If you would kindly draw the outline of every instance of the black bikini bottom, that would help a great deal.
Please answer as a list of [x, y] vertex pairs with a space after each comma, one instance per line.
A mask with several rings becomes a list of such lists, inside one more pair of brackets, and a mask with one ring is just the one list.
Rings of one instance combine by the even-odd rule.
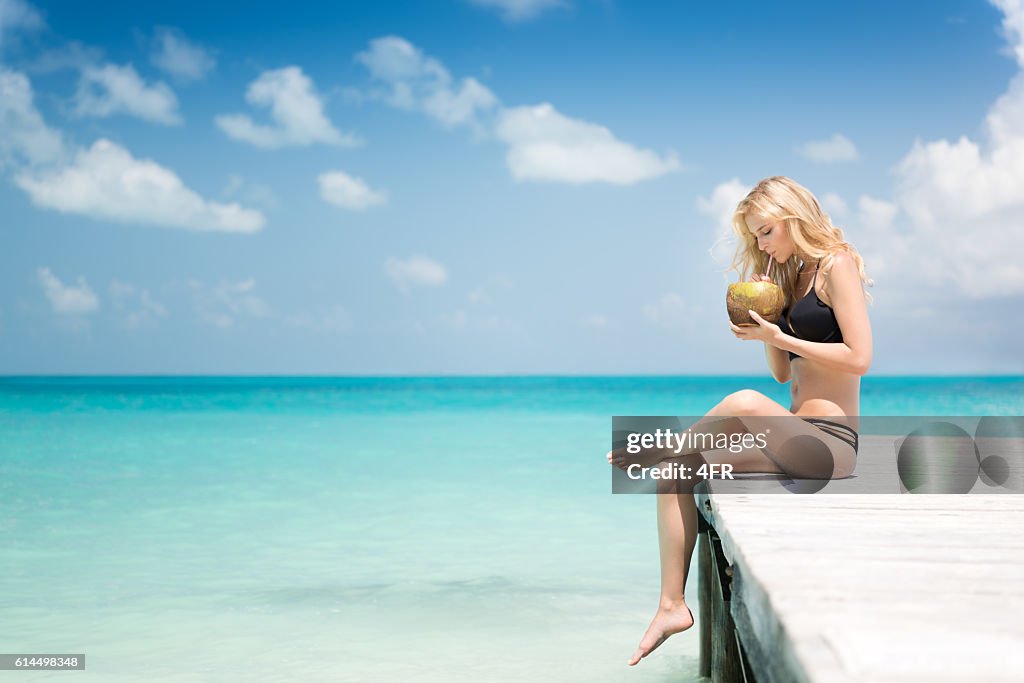
[[858, 453], [859, 439], [857, 431], [846, 425], [832, 421], [823, 419], [802, 417], [802, 419], [815, 426], [828, 435], [833, 436], [849, 444], [853, 448], [855, 453]]

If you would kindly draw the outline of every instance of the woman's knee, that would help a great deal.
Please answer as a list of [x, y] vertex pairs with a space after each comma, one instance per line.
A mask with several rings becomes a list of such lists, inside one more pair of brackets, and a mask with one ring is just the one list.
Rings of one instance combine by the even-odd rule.
[[764, 411], [767, 398], [759, 392], [749, 389], [745, 389], [727, 395], [719, 405], [721, 414], [737, 416], [746, 415], [756, 415], [760, 414]]

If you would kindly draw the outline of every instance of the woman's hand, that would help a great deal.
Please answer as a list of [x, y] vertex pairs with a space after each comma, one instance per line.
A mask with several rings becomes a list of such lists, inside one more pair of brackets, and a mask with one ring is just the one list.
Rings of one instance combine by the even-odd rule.
[[774, 345], [779, 339], [782, 334], [781, 329], [775, 324], [765, 320], [753, 310], [749, 310], [750, 317], [757, 322], [758, 326], [737, 326], [730, 321], [729, 325], [735, 337], [742, 340], [757, 340]]

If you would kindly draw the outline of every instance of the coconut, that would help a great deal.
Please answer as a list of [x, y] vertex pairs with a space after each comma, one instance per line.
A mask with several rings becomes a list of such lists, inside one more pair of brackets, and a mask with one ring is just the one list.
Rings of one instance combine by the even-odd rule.
[[785, 300], [782, 289], [773, 283], [765, 281], [741, 282], [729, 284], [727, 292], [727, 309], [730, 320], [737, 326], [755, 326], [759, 324], [749, 315], [748, 310], [752, 310], [758, 313], [766, 321], [774, 323], [779, 319]]

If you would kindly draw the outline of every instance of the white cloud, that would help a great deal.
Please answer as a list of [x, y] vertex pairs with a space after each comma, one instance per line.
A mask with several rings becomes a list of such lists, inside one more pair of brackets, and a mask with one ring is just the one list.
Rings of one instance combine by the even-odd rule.
[[830, 192], [823, 195], [820, 203], [823, 210], [832, 218], [841, 217], [846, 215], [848, 208], [846, 203], [841, 196], [834, 192]]
[[593, 314], [583, 319], [582, 324], [587, 327], [602, 329], [608, 327], [611, 323], [610, 319], [605, 315], [601, 314]]
[[486, 290], [482, 287], [478, 287], [467, 294], [467, 298], [470, 303], [477, 304], [490, 303], [490, 297]]
[[234, 195], [244, 186], [245, 182], [242, 176], [238, 174], [229, 174], [227, 185], [225, 187], [222, 191], [222, 196], [230, 196]]
[[993, 147], [988, 152], [977, 143], [964, 136], [953, 144], [946, 139], [925, 143], [918, 140], [898, 166], [896, 194], [901, 205], [918, 225], [925, 228], [934, 228], [952, 218], [979, 220], [992, 213], [1019, 205], [1024, 199], [1024, 139], [1011, 136], [1001, 140], [993, 139]]
[[[428, 84], [448, 84], [452, 81], [450, 74], [438, 60], [424, 55], [422, 51], [401, 37], [395, 36], [388, 36], [371, 40], [369, 50], [356, 55], [355, 60], [365, 66], [370, 72], [371, 77], [392, 84], [401, 84], [411, 82], [422, 82]], [[415, 104], [410, 91], [398, 91], [392, 103], [398, 106], [411, 107]]]
[[503, 292], [513, 288], [514, 283], [509, 276], [501, 272], [491, 272], [486, 279], [486, 283], [478, 286], [467, 294], [467, 300], [475, 306], [487, 305], [492, 303], [496, 297], [500, 299]]
[[55, 48], [45, 49], [30, 63], [26, 65], [25, 71], [34, 74], [45, 74], [65, 70], [74, 70], [79, 71], [86, 65], [97, 64], [103, 60], [104, 53], [102, 49], [94, 46], [88, 46], [78, 41], [68, 41]]
[[387, 200], [387, 192], [371, 189], [362, 178], [352, 176], [340, 171], [331, 171], [321, 174], [318, 178], [318, 182], [322, 199], [331, 204], [344, 208], [354, 210], [364, 210], [373, 206], [384, 204]]
[[64, 144], [61, 134], [46, 125], [33, 103], [34, 95], [28, 78], [23, 74], [0, 66], [0, 168], [10, 164], [28, 163], [33, 165], [58, 161], [64, 154]]
[[809, 142], [797, 148], [797, 154], [811, 161], [826, 163], [852, 161], [859, 158], [856, 148], [850, 140], [841, 134], [836, 133], [830, 139]]
[[963, 136], [956, 140], [916, 141], [896, 167], [893, 201], [909, 220], [897, 226], [898, 230], [866, 225], [868, 265], [876, 269], [880, 278], [901, 282], [912, 278], [915, 291], [933, 291], [947, 298], [953, 294], [972, 299], [1019, 297], [1024, 293], [1024, 264], [1014, 257], [1024, 239], [1024, 58], [1024, 5], [1018, 0], [992, 0], [1005, 14], [1003, 24], [1011, 52], [1021, 69], [1012, 77], [1006, 92], [993, 103], [985, 117], [983, 143]]
[[732, 218], [738, 204], [750, 191], [753, 187], [742, 182], [736, 177], [715, 186], [709, 197], [697, 197], [697, 210], [713, 220], [713, 232], [712, 245], [709, 249], [709, 253], [715, 263], [723, 267], [727, 266], [731, 263], [737, 244], [737, 239], [732, 228]]
[[235, 282], [223, 281], [212, 287], [191, 279], [186, 285], [192, 290], [199, 319], [204, 323], [224, 329], [234, 326], [240, 318], [268, 318], [272, 312], [268, 304], [254, 292], [256, 284], [253, 278]]
[[309, 312], [302, 312], [287, 316], [283, 320], [284, 324], [290, 327], [318, 332], [331, 333], [349, 332], [353, 327], [352, 318], [345, 308], [339, 305], [334, 305], [325, 312], [316, 315]]
[[447, 126], [468, 125], [481, 134], [486, 128], [481, 116], [494, 110], [498, 113], [494, 134], [509, 147], [505, 161], [516, 180], [564, 182], [578, 184], [594, 182], [629, 185], [680, 169], [680, 164], [675, 152], [662, 156], [618, 140], [606, 127], [563, 115], [550, 104], [500, 109], [498, 97], [474, 78], [464, 78], [457, 87], [452, 76], [440, 61], [423, 53], [419, 48], [399, 36], [388, 36], [371, 41], [369, 49], [357, 55], [355, 60], [366, 66], [372, 79], [388, 86], [385, 90], [369, 92], [368, 99], [381, 99], [396, 107], [423, 112]]
[[31, 5], [21, 0], [0, 0], [0, 47], [4, 46], [6, 34], [10, 34], [18, 30], [33, 31], [43, 28], [45, 24], [39, 12]]
[[197, 230], [249, 233], [260, 230], [265, 223], [261, 212], [245, 208], [236, 203], [224, 204], [206, 200], [184, 185], [174, 172], [150, 160], [134, 158], [128, 151], [108, 140], [102, 139], [95, 142], [90, 149], [79, 150], [71, 164], [48, 170], [24, 170], [15, 177], [15, 183], [26, 192], [37, 206], [99, 219]]
[[503, 19], [509, 22], [525, 21], [536, 17], [549, 9], [561, 7], [566, 7], [568, 3], [563, 0], [469, 0], [474, 4], [482, 7], [491, 8], [499, 10]]
[[465, 78], [457, 90], [446, 88], [439, 89], [425, 97], [422, 102], [424, 111], [446, 125], [453, 126], [465, 123], [474, 119], [477, 110], [484, 110], [489, 109], [497, 103], [497, 99], [490, 90], [473, 78]]
[[41, 267], [36, 270], [37, 277], [54, 312], [65, 314], [85, 314], [95, 312], [99, 307], [99, 300], [82, 276], [79, 276], [77, 286], [63, 284], [52, 272], [49, 267]]
[[497, 97], [474, 78], [465, 78], [455, 87], [452, 76], [438, 60], [427, 56], [415, 46], [399, 36], [385, 36], [371, 41], [369, 49], [356, 55], [356, 61], [366, 66], [372, 78], [390, 85], [390, 91], [370, 93], [370, 97], [380, 98], [399, 108], [422, 111], [449, 127], [464, 124], [479, 125], [477, 114], [491, 109], [499, 103]]
[[88, 149], [70, 150], [65, 144], [60, 133], [48, 127], [34, 106], [31, 84], [23, 74], [0, 67], [0, 165], [13, 165], [18, 168], [14, 182], [28, 194], [37, 206], [102, 219], [194, 229], [239, 232], [253, 232], [263, 228], [263, 214], [235, 203], [225, 204], [207, 201], [185, 186], [174, 172], [152, 161], [136, 159], [127, 151], [109, 140], [98, 140]]
[[237, 197], [240, 201], [269, 210], [281, 209], [282, 204], [281, 200], [269, 186], [248, 181], [242, 175], [233, 173], [228, 176], [227, 183], [220, 193], [224, 197]]
[[518, 321], [494, 314], [469, 314], [462, 308], [449, 312], [441, 313], [437, 318], [446, 326], [456, 330], [477, 333], [496, 333], [505, 335], [522, 333], [522, 327]]
[[864, 227], [884, 230], [890, 227], [899, 211], [899, 207], [893, 203], [871, 197], [863, 194], [858, 200], [860, 221]]
[[408, 293], [412, 286], [440, 286], [446, 283], [448, 279], [447, 269], [440, 263], [424, 256], [414, 256], [408, 259], [403, 260], [388, 258], [384, 265], [385, 273], [402, 293]]
[[657, 326], [669, 329], [681, 329], [691, 326], [690, 317], [693, 313], [692, 307], [687, 306], [681, 296], [675, 293], [666, 293], [656, 303], [646, 304], [641, 308], [645, 317]]
[[113, 304], [114, 310], [121, 314], [124, 326], [130, 329], [135, 329], [151, 323], [156, 319], [167, 315], [167, 310], [165, 306], [153, 298], [148, 289], [141, 289], [129, 283], [115, 279], [110, 282], [108, 289]]
[[216, 123], [229, 137], [259, 147], [271, 149], [292, 146], [305, 146], [319, 143], [338, 146], [354, 146], [361, 143], [354, 135], [339, 132], [331, 123], [324, 113], [323, 104], [312, 82], [299, 67], [292, 66], [280, 69], [265, 71], [248, 86], [245, 99], [255, 107], [270, 108], [270, 116], [275, 125], [256, 124], [248, 115], [242, 114], [216, 116]]
[[621, 185], [628, 185], [660, 176], [681, 168], [674, 152], [662, 157], [651, 151], [640, 149], [616, 139], [608, 129], [600, 125], [562, 115], [552, 105], [546, 103], [536, 106], [518, 107], [502, 111], [496, 131], [498, 138], [510, 146], [505, 161], [516, 180], [551, 181], [574, 183], [603, 182]]
[[156, 30], [155, 47], [150, 58], [154, 65], [183, 82], [197, 81], [202, 79], [215, 67], [215, 61], [207, 51], [187, 38], [179, 29], [161, 27]]
[[182, 121], [177, 109], [179, 104], [172, 90], [162, 81], [148, 86], [137, 73], [132, 65], [121, 66], [107, 64], [101, 67], [90, 65], [83, 67], [74, 101], [74, 112], [80, 116], [108, 117], [117, 114], [126, 114], [164, 125], [180, 125]]
[[992, 4], [1004, 12], [1002, 25], [1005, 37], [1011, 52], [1017, 62], [1019, 67], [1024, 68], [1024, 4], [1019, 0], [991, 0]]
[[136, 290], [134, 286], [128, 283], [114, 279], [109, 283], [108, 290], [115, 304], [115, 308], [119, 304], [123, 304], [123, 302], [133, 296]]

